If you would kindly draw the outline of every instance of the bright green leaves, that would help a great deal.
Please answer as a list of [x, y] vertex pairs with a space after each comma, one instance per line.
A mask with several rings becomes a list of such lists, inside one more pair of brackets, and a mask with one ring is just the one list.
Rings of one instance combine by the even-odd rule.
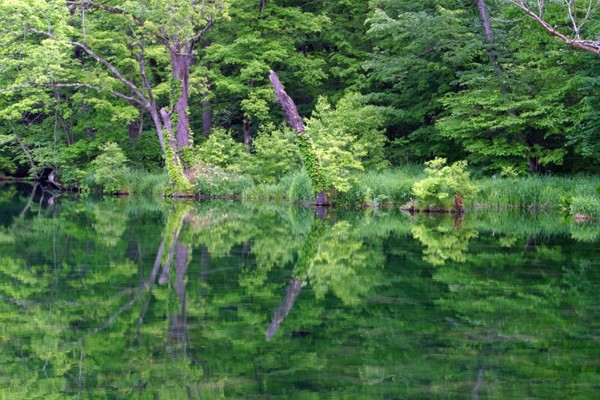
[[243, 144], [235, 141], [231, 136], [230, 132], [220, 129], [214, 131], [206, 142], [199, 146], [197, 153], [199, 158], [198, 163], [204, 163], [218, 167], [231, 172], [240, 172], [240, 166], [243, 158], [248, 156], [245, 152]]
[[456, 162], [451, 165], [446, 165], [446, 159], [441, 158], [437, 158], [425, 163], [425, 167], [426, 178], [416, 182], [413, 186], [413, 193], [416, 198], [414, 206], [417, 210], [438, 211], [445, 211], [454, 209], [455, 203], [455, 196], [460, 196], [463, 200], [467, 200], [473, 196], [478, 189], [470, 180], [468, 172], [466, 170], [467, 165], [466, 161], [462, 161]]
[[146, 7], [138, 11], [148, 24], [149, 28], [156, 34], [164, 37], [171, 41], [175, 42], [184, 43], [191, 40], [210, 25], [221, 19], [228, 17], [227, 11], [228, 5], [228, 1], [222, 0], [203, 0], [199, 1], [183, 0], [171, 0], [167, 1], [155, 0], [150, 0], [146, 3]]
[[246, 171], [259, 181], [269, 183], [275, 183], [279, 178], [288, 174], [301, 168], [301, 161], [298, 147], [295, 143], [296, 139], [295, 133], [288, 129], [278, 129], [272, 124], [268, 124], [261, 127], [257, 136], [253, 142], [254, 151], [251, 157], [251, 162]]
[[103, 188], [104, 193], [114, 193], [119, 191], [123, 191], [125, 184], [125, 179], [128, 169], [126, 165], [127, 159], [124, 153], [116, 143], [112, 142], [108, 142], [100, 147], [101, 153], [90, 163], [93, 171], [95, 183]]
[[355, 93], [349, 93], [337, 103], [334, 109], [325, 98], [320, 98], [312, 117], [306, 122], [306, 129], [315, 144], [316, 152], [322, 166], [327, 186], [332, 187], [341, 192], [349, 190], [351, 186], [352, 173], [367, 168], [381, 168], [387, 164], [383, 156], [383, 149], [386, 139], [380, 128], [383, 122], [375, 107], [363, 105], [361, 96]]

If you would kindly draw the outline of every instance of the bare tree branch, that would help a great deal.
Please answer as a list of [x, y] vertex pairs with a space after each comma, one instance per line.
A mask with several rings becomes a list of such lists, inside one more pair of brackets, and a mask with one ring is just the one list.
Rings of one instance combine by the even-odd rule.
[[137, 59], [140, 70], [140, 74], [142, 78], [142, 83], [144, 87], [148, 93], [148, 96], [150, 103], [154, 103], [154, 98], [152, 88], [148, 79], [144, 61], [145, 55], [144, 46], [141, 44], [139, 44], [140, 50], [140, 54], [133, 54], [136, 59]]
[[138, 99], [134, 97], [126, 95], [117, 91], [112, 90], [103, 88], [98, 86], [81, 83], [56, 83], [48, 86], [55, 87], [63, 87], [82, 88], [86, 88], [94, 90], [100, 92], [105, 92], [109, 93], [114, 96], [125, 100], [131, 103], [138, 105], [138, 106], [146, 108], [145, 104]]
[[[571, 38], [562, 32], [559, 31], [543, 18], [543, 1], [538, 0], [538, 12], [533, 11], [526, 1], [522, 0], [505, 0], [521, 9], [528, 16], [544, 29], [550, 35], [558, 38], [571, 47], [587, 51], [600, 56], [600, 40], [588, 40], [580, 39], [578, 33], [583, 25], [589, 18], [600, 2], [600, 0], [591, 0], [597, 3], [593, 6], [590, 4], [588, 8], [590, 14], [586, 13], [586, 17], [582, 23], [578, 25], [575, 19], [577, 14], [574, 11], [569, 13], [569, 17], [576, 27], [575, 30], [575, 38]], [[568, 6], [571, 0], [565, 0]]]

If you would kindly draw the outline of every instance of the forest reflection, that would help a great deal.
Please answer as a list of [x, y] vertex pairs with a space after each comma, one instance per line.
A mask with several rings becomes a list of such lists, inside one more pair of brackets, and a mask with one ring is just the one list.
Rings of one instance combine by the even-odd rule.
[[263, 203], [166, 201], [162, 199], [130, 198], [105, 200], [53, 198], [31, 187], [6, 186], [0, 189], [0, 314], [2, 324], [0, 398], [203, 398], [448, 398], [593, 398], [600, 388], [598, 304], [596, 293], [600, 288], [599, 225], [574, 223], [552, 214], [467, 213], [464, 218], [405, 215], [397, 210], [331, 210], [324, 217], [311, 208]]

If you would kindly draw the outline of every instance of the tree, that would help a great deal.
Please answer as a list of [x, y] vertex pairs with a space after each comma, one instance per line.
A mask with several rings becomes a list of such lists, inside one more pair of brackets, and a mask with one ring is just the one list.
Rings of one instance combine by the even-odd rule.
[[[2, 43], [8, 49], [2, 52], [2, 60], [10, 66], [2, 74], [13, 73], [7, 92], [71, 88], [107, 93], [132, 105], [150, 115], [168, 164], [187, 173], [186, 152], [191, 143], [188, 109], [192, 81], [200, 78], [193, 76], [194, 50], [217, 20], [226, 17], [227, 4], [225, 0], [192, 1], [188, 0], [129, 2], [119, 5], [90, 1], [58, 1], [38, 2], [22, 0], [2, 4], [0, 18], [5, 31]], [[167, 60], [170, 77], [150, 76], [148, 63], [161, 64]], [[25, 69], [31, 62], [41, 73], [34, 77]], [[21, 103], [24, 112], [39, 107], [38, 103], [34, 104]], [[49, 48], [55, 50], [47, 56], [44, 50]], [[37, 58], [23, 58], [23, 53]]]
[[593, 38], [598, 30], [599, 22], [592, 17], [597, 15], [600, 2], [596, 0], [589, 0], [577, 3], [573, 0], [565, 0], [547, 3], [541, 0], [532, 1], [518, 0], [504, 0], [525, 13], [529, 19], [539, 26], [549, 35], [557, 38], [569, 47], [589, 53], [590, 57], [581, 57], [583, 62], [579, 63], [582, 72], [579, 77], [570, 78], [574, 80], [579, 80], [578, 88], [580, 99], [577, 105], [580, 110], [575, 118], [575, 127], [567, 135], [568, 143], [574, 147], [575, 152], [585, 160], [574, 159], [572, 163], [582, 163], [588, 166], [590, 161], [598, 163], [600, 151], [599, 145], [600, 128], [597, 110], [599, 105], [598, 88], [598, 62], [597, 57], [600, 53], [600, 41]]
[[467, 69], [480, 55], [481, 45], [472, 28], [474, 9], [463, 7], [463, 3], [451, 0], [437, 1], [402, 1], [379, 0], [370, 2], [372, 10], [368, 23], [367, 36], [373, 44], [369, 59], [364, 65], [366, 72], [366, 81], [362, 89], [369, 104], [380, 107], [385, 119], [390, 146], [388, 150], [388, 158], [394, 163], [421, 161], [437, 156], [448, 156], [454, 159], [462, 158], [460, 146], [440, 136], [435, 124], [443, 110], [440, 100], [445, 94], [456, 90], [456, 72]]
[[268, 76], [270, 68], [276, 68], [283, 80], [291, 83], [286, 86], [291, 95], [297, 100], [300, 108], [309, 107], [316, 97], [315, 93], [323, 88], [323, 81], [326, 77], [324, 56], [313, 49], [315, 43], [331, 24], [330, 18], [317, 11], [310, 10], [280, 1], [264, 2], [258, 7], [256, 1], [232, 0], [229, 10], [231, 19], [220, 24], [209, 35], [210, 45], [202, 49], [203, 59], [207, 72], [210, 77], [215, 118], [221, 125], [241, 131], [248, 152], [252, 149], [251, 143], [259, 125], [276, 120], [270, 108], [273, 98]]
[[[520, 20], [492, 27], [486, 3], [481, 0], [478, 4], [484, 40], [481, 45], [488, 57], [480, 57], [457, 76], [458, 89], [448, 93], [441, 100], [447, 112], [435, 123], [442, 135], [460, 144], [467, 151], [469, 159], [491, 172], [497, 172], [510, 169], [523, 173], [529, 172], [536, 173], [562, 165], [569, 153], [566, 134], [574, 129], [581, 111], [577, 104], [580, 100], [578, 68], [571, 55], [563, 52], [551, 43], [544, 42], [527, 30], [529, 22]], [[515, 16], [506, 7], [494, 10], [506, 20]]]

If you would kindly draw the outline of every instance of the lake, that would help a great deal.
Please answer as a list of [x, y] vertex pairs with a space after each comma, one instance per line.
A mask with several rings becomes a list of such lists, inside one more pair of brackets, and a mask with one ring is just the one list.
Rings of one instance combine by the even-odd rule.
[[538, 213], [469, 212], [462, 218], [405, 215], [397, 209], [330, 210], [320, 219], [314, 209], [283, 204], [122, 198], [98, 199], [53, 198], [28, 186], [0, 185], [0, 399], [517, 399], [598, 399], [600, 393], [600, 224], [577, 224], [559, 215]]

